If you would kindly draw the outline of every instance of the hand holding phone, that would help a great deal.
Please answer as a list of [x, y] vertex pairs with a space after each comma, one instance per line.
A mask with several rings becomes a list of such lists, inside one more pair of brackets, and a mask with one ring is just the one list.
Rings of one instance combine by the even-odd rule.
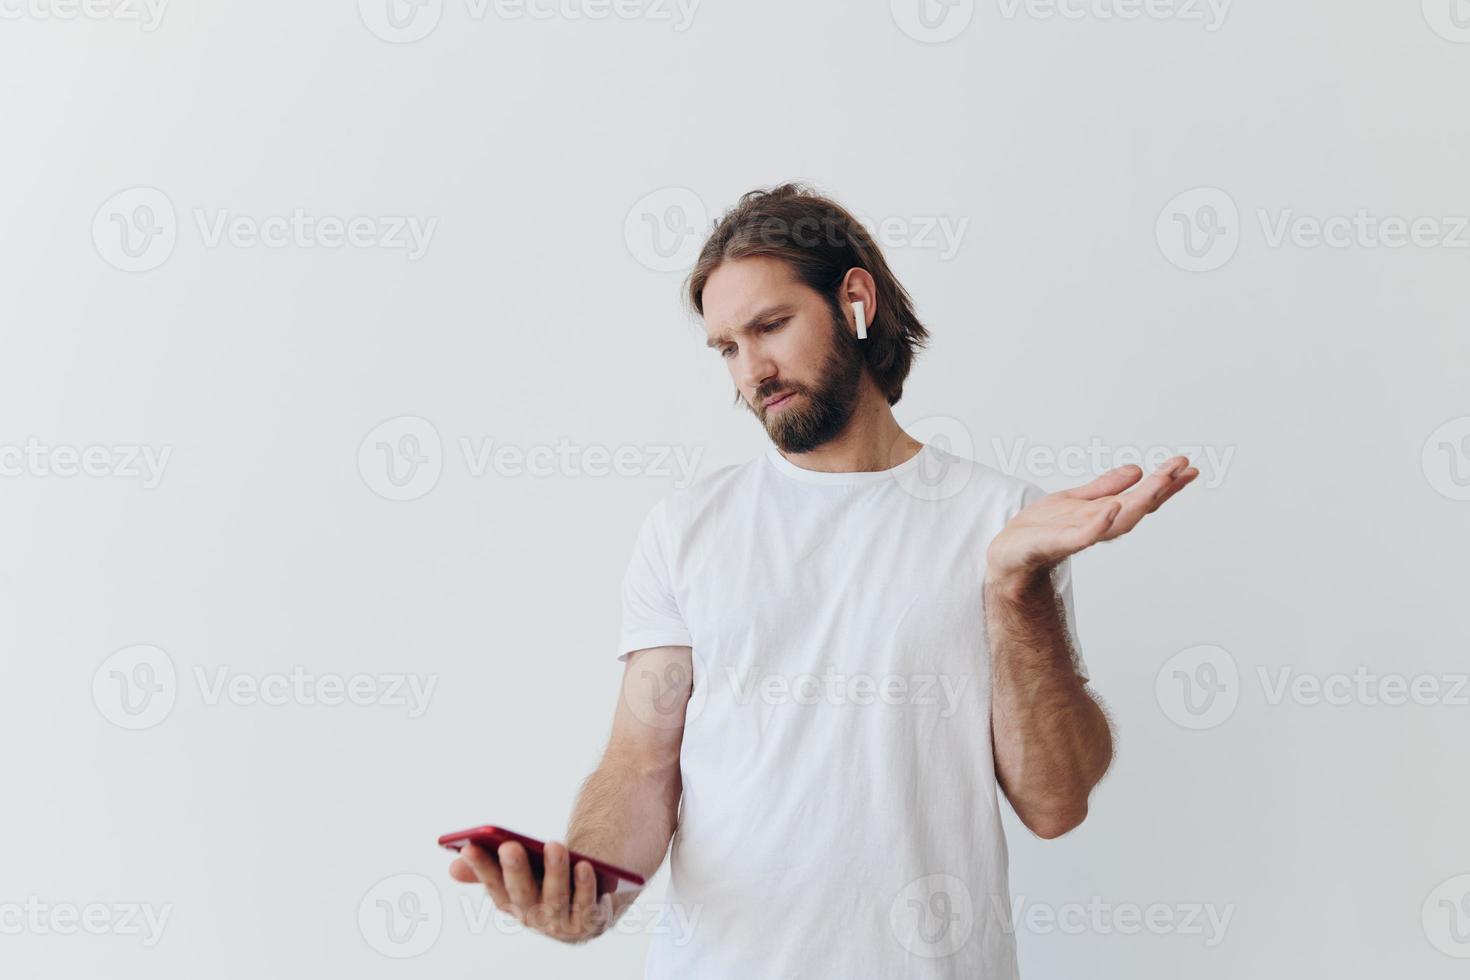
[[608, 928], [614, 917], [613, 892], [635, 892], [646, 883], [642, 876], [567, 849], [562, 842], [546, 842], [497, 827], [487, 826], [440, 836], [439, 844], [460, 853], [450, 867], [451, 877], [466, 883], [482, 882], [498, 908], [512, 914], [523, 923], [560, 941], [576, 943], [593, 938]]

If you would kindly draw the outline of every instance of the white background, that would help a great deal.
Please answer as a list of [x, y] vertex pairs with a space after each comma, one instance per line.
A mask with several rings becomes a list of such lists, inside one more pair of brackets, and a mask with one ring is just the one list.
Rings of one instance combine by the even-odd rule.
[[[1466, 243], [1470, 31], [1449, 0], [1152, 5], [959, 3], [925, 30], [914, 5], [704, 1], [691, 17], [651, 1], [596, 20], [564, 6], [545, 19], [448, 0], [387, 20], [385, 2], [170, 4], [159, 19], [121, 1], [0, 0], [0, 448], [0, 728], [6, 763], [0, 906], [147, 903], [170, 914], [158, 943], [119, 927], [99, 936], [0, 918], [0, 963], [8, 976], [640, 976], [648, 936], [633, 931], [577, 948], [473, 926], [434, 837], [487, 820], [555, 837], [604, 742], [617, 691], [618, 586], [641, 515], [680, 481], [658, 447], [698, 457], [697, 477], [769, 445], [678, 300], [682, 276], [707, 224], [749, 188], [806, 179], [889, 232], [884, 248], [934, 336], [895, 412], [914, 432], [969, 440], [974, 457], [997, 466], [1016, 449], [1207, 447], [1228, 458], [1133, 535], [1077, 560], [1078, 617], [1094, 682], [1119, 726], [1118, 757], [1080, 830], [1042, 843], [1011, 820], [1012, 889], [1028, 906], [1207, 906], [1231, 917], [1222, 937], [1201, 926], [1126, 935], [1106, 915], [1079, 929], [1017, 925], [1026, 977], [1461, 976], [1469, 953], [1470, 794], [1463, 777], [1470, 708], [1448, 696], [1466, 669], [1470, 445]], [[197, 676], [262, 678], [297, 668], [314, 677], [417, 675], [437, 685], [419, 718], [403, 705], [209, 702]], [[209, 237], [220, 214], [255, 223], [297, 211], [316, 218], [435, 221], [425, 250]], [[473, 473], [463, 444], [637, 448], [638, 475]], [[394, 502], [371, 431], [405, 415], [426, 420], [440, 439], [438, 481]], [[155, 725], [124, 730], [109, 656], [142, 643], [165, 652], [176, 673]], [[1279, 679], [1359, 671], [1439, 684], [1440, 703], [1374, 704], [1372, 680], [1336, 705], [1274, 692]], [[170, 452], [157, 485], [125, 471], [65, 476], [20, 454], [29, 446]], [[1389, 248], [1367, 231], [1312, 245], [1309, 224], [1362, 212], [1372, 221], [1434, 219], [1422, 243]], [[1203, 678], [1200, 646], [1214, 646], [1221, 706], [1197, 728], [1175, 673]], [[428, 916], [405, 945], [382, 931], [406, 881]], [[1013, 471], [1053, 489], [1080, 482], [1036, 456]], [[161, 230], [128, 260], [117, 220]], [[964, 230], [952, 250], [928, 225]]]

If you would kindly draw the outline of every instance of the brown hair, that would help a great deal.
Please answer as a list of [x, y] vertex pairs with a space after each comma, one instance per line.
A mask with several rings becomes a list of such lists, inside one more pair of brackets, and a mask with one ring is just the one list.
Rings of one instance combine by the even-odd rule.
[[868, 371], [891, 406], [900, 398], [916, 352], [925, 346], [929, 335], [916, 316], [911, 297], [891, 271], [883, 255], [861, 224], [843, 207], [802, 184], [788, 183], [769, 189], [748, 191], [717, 223], [703, 247], [687, 282], [687, 301], [703, 317], [702, 293], [710, 276], [724, 261], [754, 256], [769, 256], [786, 261], [800, 281], [823, 296], [834, 315], [845, 322], [836, 293], [849, 269], [864, 268], [875, 280], [877, 310], [862, 346]]

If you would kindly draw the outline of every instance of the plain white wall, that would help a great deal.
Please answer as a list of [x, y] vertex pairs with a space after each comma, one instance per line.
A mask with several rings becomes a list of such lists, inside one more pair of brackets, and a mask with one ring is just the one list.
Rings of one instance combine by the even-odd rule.
[[[693, 460], [697, 477], [767, 446], [677, 295], [700, 231], [745, 190], [789, 179], [810, 180], [871, 221], [935, 337], [896, 411], [902, 422], [1054, 489], [1151, 447], [1195, 447], [1203, 478], [1133, 536], [1078, 559], [1078, 616], [1094, 681], [1119, 725], [1119, 755], [1079, 831], [1046, 843], [1009, 824], [1026, 977], [1460, 976], [1470, 949], [1465, 597], [1470, 468], [1467, 193], [1470, 14], [1463, 0], [1400, 4], [1088, 0], [870, 4], [630, 0], [613, 7], [430, 0], [389, 13], [388, 1], [144, 6], [141, 0], [0, 0], [0, 299], [0, 725], [8, 774], [0, 860], [0, 959], [11, 976], [639, 976], [652, 921], [578, 949], [499, 930], [446, 874], [436, 834], [483, 821], [559, 836], [578, 786], [600, 753], [617, 690], [618, 586], [639, 518]], [[366, 684], [359, 704], [263, 703], [244, 687], [299, 670], [317, 682]], [[485, 446], [567, 450], [548, 475], [518, 474]], [[403, 487], [390, 482], [379, 442], [425, 460]], [[314, 224], [270, 248], [249, 237], [298, 212]], [[588, 475], [589, 447], [625, 452], [624, 474]], [[434, 686], [415, 702], [390, 687], [407, 674]]]

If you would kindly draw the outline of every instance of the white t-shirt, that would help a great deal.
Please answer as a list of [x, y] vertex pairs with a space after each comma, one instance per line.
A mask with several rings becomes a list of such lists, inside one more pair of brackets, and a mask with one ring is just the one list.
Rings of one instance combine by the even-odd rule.
[[[1044, 492], [1037, 486], [927, 444], [914, 457], [884, 472], [826, 473], [802, 469], [773, 449], [742, 465], [725, 467], [661, 499], [645, 517], [625, 579], [619, 657], [650, 646], [691, 645], [694, 676], [681, 750], [683, 797], [665, 902], [678, 910], [653, 918], [646, 977], [685, 980], [809, 977], [1015, 979], [1017, 967], [990, 726], [990, 672], [982, 594], [986, 547], [1008, 519]], [[1066, 564], [1055, 575], [1074, 652], [1078, 650]]]

